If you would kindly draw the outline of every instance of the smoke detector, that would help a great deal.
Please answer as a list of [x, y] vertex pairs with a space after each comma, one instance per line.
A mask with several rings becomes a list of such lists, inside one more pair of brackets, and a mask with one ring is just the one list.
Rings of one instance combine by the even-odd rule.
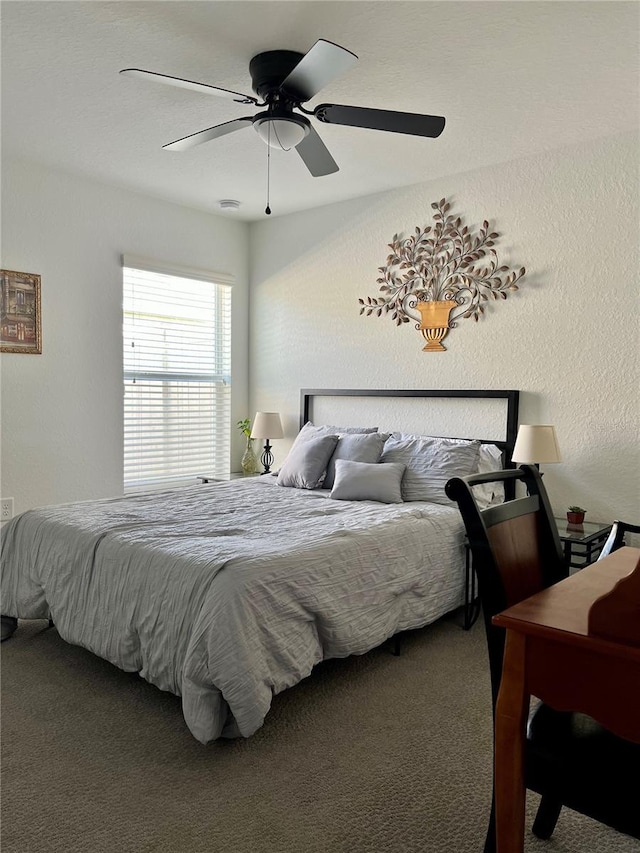
[[240, 207], [240, 203], [238, 200], [230, 199], [224, 199], [219, 201], [219, 207], [223, 210], [238, 210]]

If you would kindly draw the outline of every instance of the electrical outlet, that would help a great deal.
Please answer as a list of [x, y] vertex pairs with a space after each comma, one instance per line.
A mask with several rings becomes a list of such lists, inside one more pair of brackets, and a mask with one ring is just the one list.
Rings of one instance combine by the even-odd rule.
[[12, 518], [14, 513], [14, 498], [2, 498], [0, 502], [0, 520], [4, 522]]

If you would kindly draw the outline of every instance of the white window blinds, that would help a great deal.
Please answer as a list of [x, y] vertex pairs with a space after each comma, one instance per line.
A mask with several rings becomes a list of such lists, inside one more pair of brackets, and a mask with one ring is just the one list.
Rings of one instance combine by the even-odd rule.
[[180, 275], [161, 271], [151, 262], [146, 269], [129, 264], [125, 256], [123, 282], [124, 435], [124, 487], [126, 492], [157, 486], [169, 486], [191, 481], [197, 473], [229, 471], [230, 407], [231, 289], [228, 284], [208, 280], [200, 273]]

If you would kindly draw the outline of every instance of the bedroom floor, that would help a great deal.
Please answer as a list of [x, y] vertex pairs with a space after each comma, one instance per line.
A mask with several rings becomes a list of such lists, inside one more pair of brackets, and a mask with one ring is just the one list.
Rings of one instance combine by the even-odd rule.
[[[482, 848], [490, 798], [491, 724], [488, 672], [482, 624], [464, 633], [457, 614], [405, 637], [401, 657], [393, 657], [386, 646], [363, 656], [323, 663], [307, 680], [276, 697], [263, 728], [250, 739], [201, 745], [187, 732], [178, 699], [60, 639], [44, 622], [23, 622], [14, 638], [2, 645], [2, 853], [153, 853], [418, 853], [478, 853]], [[551, 842], [540, 842], [527, 832], [526, 853], [640, 853], [640, 843], [565, 809]], [[529, 828], [538, 798], [529, 795]]]

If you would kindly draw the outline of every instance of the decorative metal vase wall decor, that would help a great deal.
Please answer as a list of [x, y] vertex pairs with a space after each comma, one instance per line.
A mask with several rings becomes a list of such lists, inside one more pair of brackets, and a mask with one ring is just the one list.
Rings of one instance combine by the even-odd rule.
[[377, 280], [382, 296], [360, 298], [360, 314], [381, 316], [388, 313], [398, 326], [416, 320], [416, 326], [426, 341], [423, 352], [445, 352], [442, 340], [460, 317], [477, 319], [486, 312], [483, 304], [489, 300], [506, 299], [509, 292], [518, 291], [516, 282], [525, 275], [525, 267], [513, 271], [507, 266], [498, 266], [498, 256], [493, 246], [500, 235], [490, 229], [487, 219], [475, 234], [463, 225], [461, 218], [449, 213], [450, 205], [444, 198], [433, 204], [435, 226], [416, 227], [414, 235], [404, 238], [398, 234], [394, 235], [385, 265], [378, 268], [381, 275]]

